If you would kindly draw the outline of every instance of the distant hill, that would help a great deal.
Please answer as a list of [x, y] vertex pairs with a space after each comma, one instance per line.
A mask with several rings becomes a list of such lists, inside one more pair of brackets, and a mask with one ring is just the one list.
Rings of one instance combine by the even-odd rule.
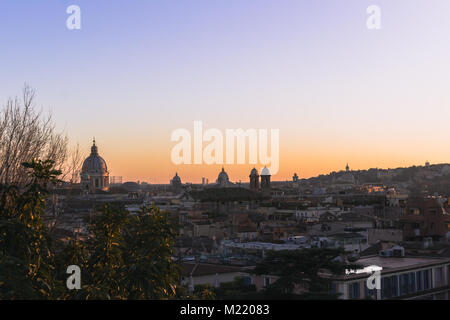
[[436, 193], [446, 195], [450, 195], [450, 163], [439, 164], [420, 166], [401, 167], [392, 169], [371, 168], [366, 170], [356, 170], [333, 172], [326, 175], [321, 175], [307, 179], [302, 179], [303, 182], [325, 186], [329, 184], [344, 183], [353, 179], [356, 184], [360, 184], [380, 183], [386, 185], [401, 186], [409, 190], [417, 190], [428, 194], [432, 194]]

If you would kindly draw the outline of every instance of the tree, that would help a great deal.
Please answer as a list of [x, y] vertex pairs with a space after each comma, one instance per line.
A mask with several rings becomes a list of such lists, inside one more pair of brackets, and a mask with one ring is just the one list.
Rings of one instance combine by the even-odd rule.
[[53, 162], [53, 167], [59, 170], [62, 169], [67, 158], [67, 148], [68, 138], [63, 134], [56, 131], [50, 114], [46, 117], [43, 116], [41, 111], [36, 111], [34, 104], [35, 95], [35, 91], [26, 85], [23, 90], [22, 99], [17, 98], [8, 100], [0, 112], [0, 184], [9, 185], [13, 183], [22, 187], [29, 182], [30, 177], [22, 163], [29, 162], [33, 159], [51, 159]]
[[178, 266], [172, 259], [174, 241], [176, 236], [174, 225], [169, 219], [168, 215], [155, 207], [149, 208], [142, 207], [135, 215], [130, 215], [128, 211], [123, 208], [106, 204], [100, 210], [101, 214], [95, 218], [90, 228], [92, 236], [92, 240], [84, 246], [73, 242], [61, 252], [72, 252], [61, 258], [62, 265], [81, 264], [83, 282], [82, 290], [70, 296], [71, 298], [84, 299], [166, 299], [175, 297], [179, 276]]
[[83, 159], [83, 157], [80, 151], [79, 144], [77, 143], [76, 147], [75, 147], [71, 150], [70, 150], [66, 165], [64, 169], [64, 171], [69, 179], [71, 183], [78, 183], [80, 180], [80, 176]]
[[[175, 236], [175, 225], [166, 213], [154, 207], [150, 208], [143, 207], [136, 215], [132, 215], [122, 207], [118, 207], [107, 204], [100, 208], [100, 213], [94, 220], [90, 227], [92, 238], [85, 243], [73, 239], [67, 244], [59, 243], [52, 240], [41, 218], [45, 210], [45, 204], [49, 186], [60, 182], [57, 178], [61, 172], [53, 168], [54, 162], [49, 160], [45, 161], [34, 160], [23, 164], [29, 176], [29, 182], [22, 189], [15, 185], [0, 186], [0, 299], [164, 299], [178, 297], [178, 265], [172, 259]], [[69, 291], [66, 287], [66, 268], [71, 265], [79, 266], [82, 273], [82, 289]]]
[[90, 228], [92, 235], [92, 242], [89, 249], [89, 257], [85, 258], [88, 261], [84, 275], [86, 285], [84, 287], [86, 294], [85, 298], [90, 299], [117, 299], [126, 298], [126, 289], [123, 283], [123, 255], [126, 250], [124, 243], [124, 234], [129, 218], [129, 213], [125, 209], [111, 206], [106, 203], [101, 210], [102, 214], [96, 217]]
[[59, 252], [55, 256], [56, 282], [61, 285], [55, 287], [54, 297], [58, 299], [68, 300], [71, 299], [85, 299], [86, 295], [84, 290], [67, 290], [66, 283], [68, 275], [66, 272], [68, 265], [75, 265], [79, 267], [82, 272], [82, 284], [87, 279], [88, 259], [89, 255], [86, 244], [76, 239], [69, 239], [69, 243], [65, 244], [58, 243], [55, 247], [55, 251]]
[[239, 300], [260, 299], [265, 298], [263, 294], [257, 292], [256, 286], [253, 284], [249, 284], [245, 282], [243, 277], [237, 277], [231, 282], [221, 283], [219, 287], [215, 289], [215, 293], [218, 299], [231, 300]]
[[170, 219], [167, 213], [162, 211], [156, 207], [149, 208], [141, 207], [137, 214], [130, 217], [130, 222], [124, 234], [125, 250], [123, 256], [123, 270], [122, 268], [123, 279], [129, 299], [163, 299], [173, 297], [176, 293], [177, 282], [179, 277], [179, 267], [172, 259], [174, 245], [176, 236], [175, 225]]
[[[257, 265], [253, 272], [258, 275], [272, 275], [277, 277], [278, 279], [266, 289], [266, 297], [278, 299], [281, 298], [297, 298], [310, 299], [308, 298], [325, 299], [336, 298], [336, 295], [329, 294], [329, 288], [331, 281], [328, 277], [324, 276], [324, 272], [329, 272], [332, 274], [342, 274], [345, 269], [349, 266], [339, 261], [338, 257], [345, 253], [339, 249], [317, 248], [311, 248], [309, 249], [294, 250], [272, 251], [268, 252], [265, 258], [261, 263]], [[303, 289], [303, 293], [296, 292], [299, 289]]]
[[51, 240], [41, 219], [45, 206], [44, 201], [48, 194], [47, 187], [49, 183], [58, 183], [57, 176], [61, 173], [53, 168], [54, 163], [50, 160], [44, 161], [34, 161], [23, 164], [30, 181], [22, 190], [13, 185], [0, 187], [0, 299], [48, 299], [53, 297], [53, 290], [57, 285], [54, 280], [54, 267], [53, 260], [54, 256], [51, 251]]
[[197, 285], [194, 287], [194, 291], [192, 297], [190, 297], [191, 299], [198, 300], [214, 300], [218, 297], [216, 297], [215, 288], [213, 288], [210, 284], [207, 284], [203, 285]]

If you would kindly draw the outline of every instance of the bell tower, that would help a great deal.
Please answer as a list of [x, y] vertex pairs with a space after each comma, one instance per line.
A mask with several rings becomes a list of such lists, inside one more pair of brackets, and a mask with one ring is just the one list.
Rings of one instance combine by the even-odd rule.
[[250, 180], [250, 190], [257, 192], [259, 191], [259, 175], [257, 170], [255, 169], [257, 168], [253, 168], [249, 176]]
[[263, 196], [267, 197], [270, 196], [271, 192], [271, 182], [270, 184], [271, 175], [268, 168], [266, 167], [264, 167], [261, 172], [261, 189]]

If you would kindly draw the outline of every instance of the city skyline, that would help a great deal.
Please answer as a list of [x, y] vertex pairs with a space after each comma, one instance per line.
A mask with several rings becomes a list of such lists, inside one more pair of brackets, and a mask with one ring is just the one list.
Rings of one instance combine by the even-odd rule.
[[[175, 165], [170, 161], [171, 133], [178, 128], [191, 128], [194, 120], [202, 120], [207, 128], [280, 129], [280, 168], [273, 180], [287, 180], [296, 172], [301, 179], [340, 170], [348, 163], [355, 169], [406, 167], [425, 163], [446, 163], [450, 158], [448, 121], [450, 97], [446, 85], [450, 79], [448, 60], [450, 45], [444, 40], [450, 27], [448, 16], [450, 5], [447, 1], [376, 1], [382, 12], [381, 30], [368, 30], [366, 9], [373, 1], [348, 1], [345, 6], [334, 0], [318, 4], [311, 1], [245, 1], [151, 2], [131, 1], [124, 5], [117, 1], [76, 1], [81, 10], [82, 30], [68, 30], [66, 9], [73, 1], [47, 1], [43, 3], [27, 3], [7, 0], [0, 3], [0, 40], [8, 45], [0, 53], [0, 68], [4, 76], [0, 80], [0, 101], [3, 106], [8, 98], [17, 95], [25, 82], [36, 89], [38, 106], [52, 110], [57, 127], [67, 132], [72, 145], [79, 143], [84, 155], [88, 154], [92, 136], [96, 137], [102, 154], [108, 162], [112, 175], [131, 181], [140, 180], [163, 184], [178, 171], [185, 181], [199, 182], [203, 176], [214, 179], [222, 166]], [[233, 181], [245, 180], [253, 165], [226, 165]]]
[[[230, 181], [237, 183], [249, 183], [249, 175], [252, 169], [255, 168], [259, 174], [263, 168], [258, 166], [245, 164], [246, 165], [230, 165], [224, 164], [204, 165], [176, 165], [175, 168], [189, 167], [189, 172], [192, 172], [190, 167], [194, 166], [198, 168], [200, 176], [183, 176], [183, 170], [177, 170], [171, 175], [162, 180], [146, 179], [139, 177], [136, 179], [127, 179], [120, 175], [116, 175], [111, 170], [108, 163], [108, 171], [111, 177], [120, 177], [122, 182], [143, 182], [153, 184], [170, 184], [174, 175], [180, 176], [182, 184], [186, 183], [203, 184], [206, 180], [210, 184], [216, 183], [217, 175], [224, 169], [230, 177]], [[362, 171], [372, 169], [387, 170], [417, 166], [443, 165], [449, 163], [431, 163], [427, 160], [421, 164], [413, 164], [408, 166], [386, 167], [354, 168], [352, 168], [347, 161], [344, 167], [310, 176], [302, 176], [299, 170], [293, 171], [289, 177], [276, 179], [280, 175], [272, 175], [276, 178], [272, 181], [292, 181], [293, 176], [296, 175], [300, 179], [307, 179], [323, 175], [327, 175], [334, 172], [355, 171]], [[244, 172], [244, 176], [237, 176], [235, 170], [237, 168], [239, 173]], [[204, 175], [205, 172], [212, 173], [212, 175]], [[95, 146], [95, 137], [93, 140]], [[204, 170], [204, 168], [208, 168], [208, 170]]]

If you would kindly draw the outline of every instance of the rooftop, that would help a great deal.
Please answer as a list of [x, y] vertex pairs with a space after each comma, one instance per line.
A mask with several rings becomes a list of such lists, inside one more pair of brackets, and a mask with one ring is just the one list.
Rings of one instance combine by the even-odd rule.
[[230, 266], [214, 264], [200, 263], [182, 263], [182, 275], [186, 277], [190, 276], [192, 274], [193, 277], [198, 276], [213, 275], [215, 274], [232, 273], [240, 272], [245, 271], [240, 267]]
[[384, 270], [388, 271], [407, 268], [416, 267], [423, 265], [424, 266], [432, 264], [437, 264], [443, 262], [450, 262], [450, 259], [440, 258], [418, 257], [382, 257], [378, 256], [363, 257], [356, 262], [364, 266], [374, 265], [381, 266]]
[[[396, 272], [405, 271], [412, 269], [417, 269], [439, 264], [450, 263], [450, 258], [440, 258], [418, 257], [381, 257], [377, 255], [362, 258], [355, 262], [356, 264], [361, 266], [361, 269], [365, 267], [371, 266], [375, 266], [382, 267], [381, 274]], [[352, 274], [341, 276], [336, 277], [334, 278], [346, 280], [353, 279], [366, 278], [370, 275], [366, 273], [350, 273]]]

